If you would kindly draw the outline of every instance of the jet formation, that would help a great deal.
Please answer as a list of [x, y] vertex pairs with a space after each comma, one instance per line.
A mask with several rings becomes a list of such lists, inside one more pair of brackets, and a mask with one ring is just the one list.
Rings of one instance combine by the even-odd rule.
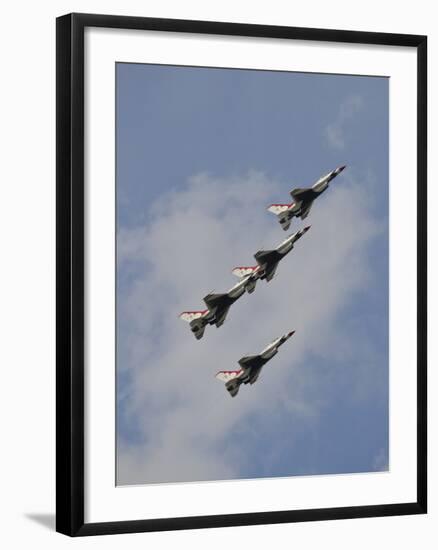
[[257, 265], [249, 267], [237, 267], [232, 270], [232, 273], [241, 279], [238, 283], [228, 290], [226, 293], [218, 294], [211, 293], [204, 297], [203, 300], [208, 309], [193, 311], [185, 311], [180, 314], [180, 318], [185, 321], [189, 322], [190, 326], [192, 332], [198, 340], [202, 338], [206, 325], [215, 325], [219, 327], [223, 324], [230, 308], [245, 292], [252, 293], [258, 280], [266, 280], [267, 283], [273, 278], [279, 262], [294, 248], [294, 244], [307, 232], [310, 227], [310, 225], [289, 236], [273, 250], [260, 250], [254, 255]]
[[[250, 294], [254, 292], [258, 280], [272, 281], [279, 264], [294, 247], [295, 243], [311, 228], [307, 226], [290, 235], [275, 248], [270, 250], [259, 250], [254, 256], [257, 265], [236, 267], [231, 272], [241, 280], [226, 292], [222, 293], [210, 293], [203, 298], [206, 309], [182, 312], [179, 317], [190, 324], [190, 328], [196, 339], [200, 340], [203, 336], [207, 325], [214, 325], [219, 328], [224, 322], [232, 305], [246, 293]], [[296, 188], [290, 191], [293, 202], [286, 204], [271, 204], [267, 209], [276, 215], [283, 230], [288, 230], [294, 217], [304, 220], [308, 215], [315, 200], [329, 187], [329, 183], [344, 170], [346, 166], [340, 166], [317, 180], [310, 188]], [[292, 331], [285, 335], [276, 339], [270, 344], [258, 355], [244, 357], [239, 360], [240, 370], [232, 371], [219, 371], [215, 377], [225, 382], [226, 388], [232, 397], [238, 394], [240, 384], [253, 384], [257, 379], [264, 364], [268, 361], [277, 353], [278, 349], [296, 331]]]

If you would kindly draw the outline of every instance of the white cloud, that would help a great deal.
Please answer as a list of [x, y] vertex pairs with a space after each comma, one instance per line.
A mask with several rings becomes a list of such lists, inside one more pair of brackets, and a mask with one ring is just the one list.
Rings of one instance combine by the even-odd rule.
[[361, 97], [357, 95], [351, 95], [344, 100], [341, 104], [335, 121], [327, 126], [325, 129], [325, 136], [330, 146], [335, 149], [340, 150], [345, 149], [346, 141], [346, 127], [348, 123], [354, 116], [358, 112], [363, 108], [363, 101]]
[[[260, 173], [250, 173], [245, 177], [222, 180], [205, 174], [192, 178], [187, 187], [165, 195], [152, 205], [147, 225], [131, 230], [122, 229], [118, 236], [118, 267], [133, 273], [129, 284], [123, 285], [117, 313], [123, 330], [119, 334], [119, 367], [132, 381], [121, 398], [127, 419], [139, 426], [141, 442], [131, 443], [119, 439], [118, 483], [131, 483], [223, 479], [240, 477], [249, 458], [244, 447], [236, 444], [238, 431], [257, 432], [257, 424], [245, 421], [257, 418], [266, 424], [285, 410], [301, 422], [310, 422], [321, 414], [328, 398], [320, 389], [320, 376], [305, 362], [309, 357], [341, 352], [336, 347], [337, 332], [336, 319], [354, 295], [366, 286], [373, 274], [369, 267], [366, 254], [368, 246], [381, 230], [370, 213], [369, 200], [365, 188], [347, 177], [334, 182], [327, 193], [316, 202], [308, 219], [312, 227], [281, 265], [271, 283], [259, 282], [253, 295], [244, 295], [232, 308], [222, 328], [207, 327], [203, 339], [197, 342], [186, 325], [176, 317], [182, 310], [203, 308], [202, 297], [212, 290], [225, 291], [236, 281], [230, 272], [235, 265], [253, 265], [253, 254], [260, 248], [274, 247], [291, 232], [305, 224], [295, 220], [290, 232], [283, 232], [274, 216], [264, 210], [272, 197], [285, 198], [279, 184]], [[232, 400], [214, 375], [218, 370], [236, 368], [239, 357], [259, 352], [269, 341], [291, 329], [296, 329], [296, 333], [265, 368], [256, 385], [242, 387], [238, 396]], [[356, 384], [361, 389], [369, 373], [359, 369]], [[344, 353], [352, 353], [351, 346], [344, 342]]]

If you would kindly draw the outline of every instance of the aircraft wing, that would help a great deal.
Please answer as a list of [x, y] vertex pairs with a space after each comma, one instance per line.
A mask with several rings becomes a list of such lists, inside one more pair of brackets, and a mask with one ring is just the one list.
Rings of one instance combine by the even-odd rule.
[[272, 263], [279, 260], [281, 257], [276, 250], [259, 250], [254, 256], [255, 259], [260, 266], [263, 266], [268, 263]]
[[309, 189], [305, 188], [296, 188], [292, 190], [291, 189], [290, 194], [291, 196], [294, 200], [299, 201], [301, 200], [301, 195], [302, 195], [309, 191]]
[[246, 356], [241, 358], [238, 362], [240, 366], [244, 369], [252, 369], [258, 367], [260, 364], [260, 356], [258, 355], [254, 355], [252, 356]]
[[253, 384], [258, 378], [265, 362], [260, 355], [255, 355], [253, 356], [245, 356], [239, 360], [239, 364], [242, 368], [240, 372], [244, 372], [244, 377], [249, 376], [249, 383]]
[[224, 322], [229, 311], [230, 307], [230, 305], [224, 307], [216, 309], [215, 319], [215, 323], [217, 327], [221, 326]]
[[278, 266], [278, 262], [274, 264], [273, 264], [266, 269], [265, 272], [265, 277], [267, 282], [269, 282], [274, 277], [276, 270]]
[[250, 375], [250, 379], [249, 383], [252, 384], [254, 384], [257, 380], [260, 374], [263, 367], [261, 366], [252, 369]]
[[311, 202], [301, 211], [301, 215], [300, 216], [303, 221], [308, 215], [311, 209], [313, 202]]

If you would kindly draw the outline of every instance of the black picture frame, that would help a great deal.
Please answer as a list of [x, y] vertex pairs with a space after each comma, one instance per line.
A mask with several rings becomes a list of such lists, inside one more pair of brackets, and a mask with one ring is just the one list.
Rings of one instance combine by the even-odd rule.
[[[56, 508], [56, 531], [71, 536], [77, 536], [280, 523], [427, 513], [427, 370], [427, 201], [426, 176], [427, 154], [427, 40], [425, 36], [214, 22], [72, 13], [58, 18], [56, 23], [57, 89], [56, 103], [57, 131], [56, 169], [57, 185], [57, 304], [56, 437], [57, 485]], [[84, 523], [84, 248], [84, 31], [85, 27], [99, 27], [252, 37], [265, 37], [298, 40], [415, 47], [417, 54], [417, 302], [417, 500], [410, 503], [269, 512], [92, 523]]]

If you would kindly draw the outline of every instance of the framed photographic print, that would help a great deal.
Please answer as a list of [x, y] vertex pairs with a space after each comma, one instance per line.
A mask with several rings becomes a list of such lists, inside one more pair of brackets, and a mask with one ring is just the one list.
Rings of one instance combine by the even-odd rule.
[[57, 531], [72, 536], [426, 513], [426, 37], [421, 36], [71, 13], [57, 19]]

